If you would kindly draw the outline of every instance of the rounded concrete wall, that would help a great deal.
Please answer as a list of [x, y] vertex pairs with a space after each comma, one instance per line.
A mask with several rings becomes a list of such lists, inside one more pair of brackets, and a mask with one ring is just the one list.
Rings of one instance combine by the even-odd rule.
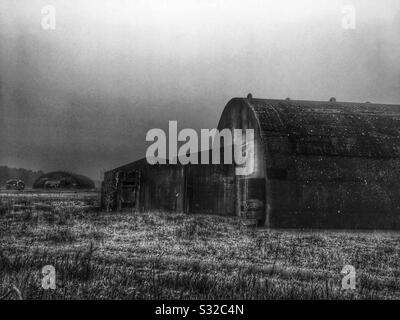
[[[235, 212], [239, 215], [246, 215], [251, 209], [254, 197], [251, 193], [254, 188], [265, 188], [264, 204], [262, 209], [266, 224], [273, 227], [370, 228], [400, 229], [400, 107], [393, 105], [359, 104], [353, 103], [252, 99], [234, 98], [228, 103], [221, 116], [218, 128], [251, 128], [255, 129], [256, 161], [256, 171], [252, 176], [237, 178], [237, 189], [238, 205]], [[261, 217], [260, 208], [258, 208], [257, 217]], [[260, 198], [259, 191], [255, 196]]]

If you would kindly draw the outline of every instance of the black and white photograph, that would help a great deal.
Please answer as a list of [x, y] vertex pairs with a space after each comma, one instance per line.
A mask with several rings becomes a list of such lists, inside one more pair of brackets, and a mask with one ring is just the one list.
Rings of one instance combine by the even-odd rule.
[[215, 318], [244, 317], [252, 312], [249, 301], [265, 307], [277, 300], [400, 300], [400, 0], [0, 0], [0, 305], [10, 300], [127, 300], [146, 303], [150, 319], [177, 319], [211, 315]]

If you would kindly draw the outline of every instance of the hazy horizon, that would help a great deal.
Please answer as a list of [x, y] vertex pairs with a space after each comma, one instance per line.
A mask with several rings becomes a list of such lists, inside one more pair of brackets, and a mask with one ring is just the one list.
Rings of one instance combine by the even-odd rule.
[[[78, 1], [0, 0], [0, 165], [44, 171], [64, 170], [83, 174], [99, 181], [102, 172], [144, 157], [147, 145], [144, 135], [152, 128], [168, 128], [168, 120], [177, 120], [179, 128], [215, 128], [225, 104], [232, 98], [250, 93], [260, 98], [328, 101], [331, 96], [344, 101], [400, 104], [400, 2], [396, 0], [364, 0], [352, 1], [332, 0], [240, 1], [182, 0], [132, 1], [84, 0]], [[56, 7], [56, 30], [46, 30], [41, 27], [42, 9], [46, 4]], [[344, 29], [341, 24], [343, 18], [342, 7], [349, 4], [355, 5], [356, 13], [356, 29]]]

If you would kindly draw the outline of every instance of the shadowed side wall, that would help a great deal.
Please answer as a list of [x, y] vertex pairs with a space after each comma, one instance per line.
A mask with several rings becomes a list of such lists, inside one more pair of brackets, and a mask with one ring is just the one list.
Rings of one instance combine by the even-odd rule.
[[270, 186], [268, 194], [271, 206], [270, 215], [270, 224], [274, 227], [337, 228], [396, 229], [400, 227], [400, 106], [329, 102], [270, 100], [252, 99], [248, 102], [255, 111], [261, 127], [264, 148], [270, 154], [265, 158], [267, 176]]
[[155, 165], [147, 165], [142, 167], [142, 174], [140, 200], [140, 206], [141, 210], [161, 210], [171, 212], [183, 212], [183, 205], [185, 193], [184, 186], [184, 167], [178, 164], [177, 165], [167, 164], [160, 165], [159, 163]]
[[[149, 165], [145, 158], [132, 163], [112, 170], [105, 173], [102, 189], [102, 207], [109, 211], [120, 210], [127, 208], [132, 208], [143, 211], [150, 210], [161, 210], [171, 212], [183, 212], [184, 197], [185, 193], [184, 186], [184, 167], [180, 165], [172, 165], [168, 164], [160, 165]], [[128, 177], [132, 177], [128, 188], [125, 187]]]
[[226, 215], [235, 215], [235, 183], [234, 166], [226, 164], [190, 164], [185, 166], [185, 187], [186, 193], [185, 212], [190, 213], [200, 213]]

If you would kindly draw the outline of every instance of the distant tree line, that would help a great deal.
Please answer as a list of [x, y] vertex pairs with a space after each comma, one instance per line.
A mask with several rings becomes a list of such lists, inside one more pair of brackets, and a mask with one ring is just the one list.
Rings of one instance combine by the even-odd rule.
[[26, 187], [31, 188], [35, 180], [39, 177], [45, 173], [41, 171], [34, 171], [21, 168], [10, 168], [7, 166], [0, 166], [0, 187], [3, 188], [7, 180], [14, 179], [19, 179], [23, 181], [25, 183]]

